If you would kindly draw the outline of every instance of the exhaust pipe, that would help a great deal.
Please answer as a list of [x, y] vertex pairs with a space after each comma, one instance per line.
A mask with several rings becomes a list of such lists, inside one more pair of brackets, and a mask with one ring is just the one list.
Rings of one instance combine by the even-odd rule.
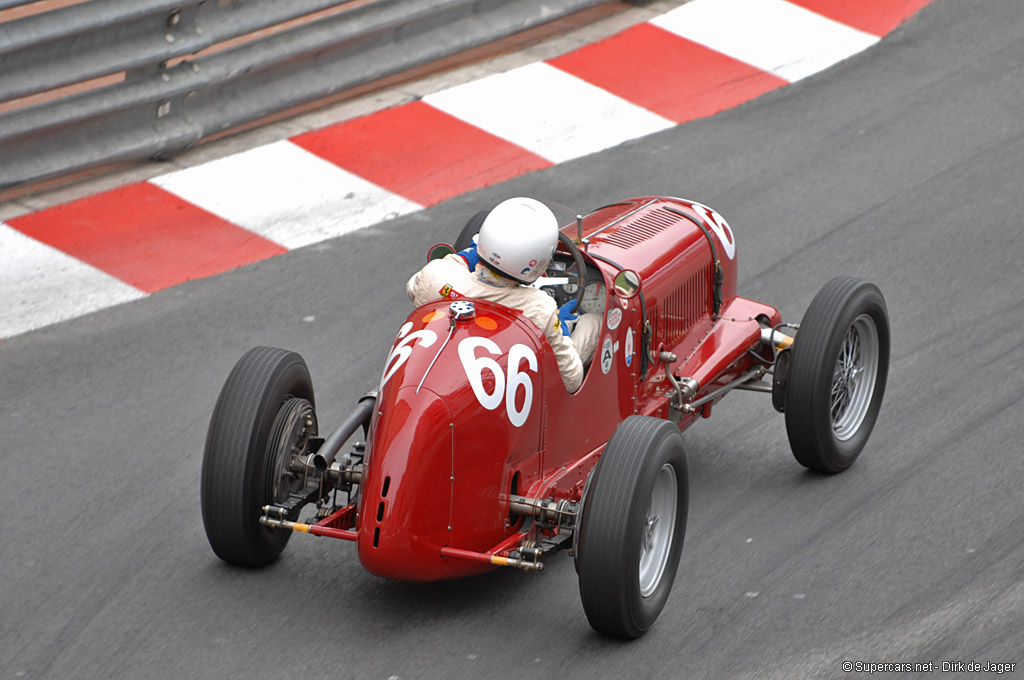
[[371, 391], [359, 399], [356, 408], [346, 419], [323, 443], [313, 457], [314, 466], [321, 472], [326, 471], [330, 466], [346, 441], [361, 426], [366, 427], [371, 419], [377, 396], [377, 391]]

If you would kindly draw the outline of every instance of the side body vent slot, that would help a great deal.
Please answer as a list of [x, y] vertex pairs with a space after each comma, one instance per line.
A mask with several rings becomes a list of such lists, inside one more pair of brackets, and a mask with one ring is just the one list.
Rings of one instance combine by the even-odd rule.
[[656, 319], [656, 326], [659, 338], [669, 347], [676, 345], [699, 321], [712, 317], [710, 285], [712, 273], [710, 264], [700, 269], [668, 295], [660, 306], [660, 318]]

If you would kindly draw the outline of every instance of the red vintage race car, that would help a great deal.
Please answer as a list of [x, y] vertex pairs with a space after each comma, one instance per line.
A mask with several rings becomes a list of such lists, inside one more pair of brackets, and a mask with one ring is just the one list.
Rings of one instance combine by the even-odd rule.
[[[667, 197], [642, 197], [604, 206], [561, 229], [559, 249], [540, 284], [561, 304], [574, 297], [582, 310], [604, 317], [598, 349], [577, 394], [566, 392], [552, 351], [541, 331], [518, 311], [478, 299], [437, 300], [414, 310], [401, 326], [386, 359], [379, 387], [360, 399], [350, 416], [326, 437], [320, 437], [311, 380], [303, 359], [293, 352], [263, 347], [252, 349], [237, 362], [221, 392], [210, 423], [202, 470], [202, 514], [209, 542], [220, 559], [237, 565], [262, 566], [276, 559], [294, 531], [354, 541], [364, 568], [386, 578], [416, 581], [456, 578], [506, 566], [539, 572], [551, 554], [566, 548], [574, 557], [584, 611], [596, 631], [633, 639], [649, 629], [663, 608], [675, 578], [687, 522], [688, 475], [681, 430], [711, 415], [714, 404], [734, 388], [766, 392], [784, 419], [796, 461], [813, 470], [834, 474], [848, 468], [861, 452], [878, 416], [887, 377], [890, 337], [886, 304], [876, 285], [851, 277], [829, 281], [813, 300], [799, 326], [783, 323], [776, 308], [737, 296], [737, 256], [735, 235], [721, 215], [700, 203]], [[464, 247], [480, 223], [480, 214], [468, 222], [455, 247]]]

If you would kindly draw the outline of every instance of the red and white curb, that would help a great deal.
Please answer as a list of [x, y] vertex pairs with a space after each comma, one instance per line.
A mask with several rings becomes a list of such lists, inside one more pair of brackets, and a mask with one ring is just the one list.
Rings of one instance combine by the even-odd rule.
[[135, 299], [189, 280], [206, 277], [422, 209], [463, 193], [595, 152], [738, 105], [764, 93], [815, 74], [867, 48], [931, 0], [694, 0], [672, 11], [573, 52], [428, 95], [420, 101], [384, 110], [220, 159], [0, 223], [0, 339]]

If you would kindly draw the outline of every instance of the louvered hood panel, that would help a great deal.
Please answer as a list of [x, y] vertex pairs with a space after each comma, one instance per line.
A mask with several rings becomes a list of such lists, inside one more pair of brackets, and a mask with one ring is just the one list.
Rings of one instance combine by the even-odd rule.
[[618, 217], [618, 221], [606, 222], [606, 228], [596, 230], [586, 238], [589, 242], [588, 251], [606, 257], [622, 266], [637, 271], [645, 281], [678, 258], [684, 252], [703, 242], [710, 261], [710, 249], [702, 232], [691, 220], [668, 209], [683, 210], [683, 206], [657, 201], [631, 213]]

